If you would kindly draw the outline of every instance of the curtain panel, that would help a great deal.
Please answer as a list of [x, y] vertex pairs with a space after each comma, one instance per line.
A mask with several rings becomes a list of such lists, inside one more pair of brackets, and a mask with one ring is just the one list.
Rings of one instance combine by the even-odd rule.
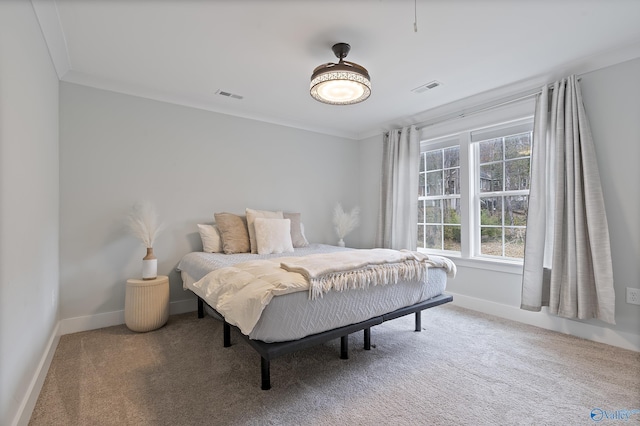
[[531, 159], [531, 178], [524, 261], [521, 309], [540, 311], [542, 306], [548, 306], [551, 313], [562, 317], [582, 319], [596, 318], [615, 325], [615, 299], [609, 234], [604, 201], [591, 131], [584, 107], [579, 84], [574, 75], [555, 83], [551, 89], [545, 86], [537, 97]]
[[383, 138], [383, 158], [380, 201], [378, 226], [375, 246], [384, 248], [416, 250], [417, 240], [417, 219], [420, 147], [418, 131], [414, 125], [401, 129], [391, 130]]

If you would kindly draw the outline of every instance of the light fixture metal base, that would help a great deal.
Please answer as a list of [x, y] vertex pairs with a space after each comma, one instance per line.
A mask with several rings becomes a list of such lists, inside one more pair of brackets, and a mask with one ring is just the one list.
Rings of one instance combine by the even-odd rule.
[[337, 43], [332, 46], [332, 51], [334, 52], [335, 56], [342, 60], [347, 57], [348, 54], [351, 48], [349, 44], [345, 43]]

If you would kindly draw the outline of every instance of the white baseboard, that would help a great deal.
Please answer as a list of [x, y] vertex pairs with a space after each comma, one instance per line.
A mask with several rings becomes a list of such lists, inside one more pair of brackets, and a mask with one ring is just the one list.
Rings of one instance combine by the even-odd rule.
[[[107, 327], [124, 324], [125, 323], [124, 314], [124, 310], [116, 311], [86, 316], [64, 319], [60, 321], [60, 335], [68, 334]], [[185, 300], [170, 302], [169, 307], [169, 314], [172, 315], [190, 312], [197, 310], [197, 304], [196, 299], [187, 299]]]
[[43, 385], [60, 338], [59, 329], [60, 331], [60, 322], [57, 323], [50, 337], [45, 350], [43, 354], [25, 395], [22, 401], [12, 424], [14, 426], [24, 426], [28, 425], [30, 419], [36, 404], [39, 395]]
[[64, 319], [60, 321], [60, 334], [63, 335], [90, 330], [123, 324], [124, 324], [124, 310], [84, 316]]
[[542, 312], [532, 312], [515, 307], [464, 295], [447, 292], [455, 297], [452, 304], [465, 308], [511, 320], [570, 335], [622, 348], [640, 352], [640, 335], [614, 330], [575, 320], [561, 318]]

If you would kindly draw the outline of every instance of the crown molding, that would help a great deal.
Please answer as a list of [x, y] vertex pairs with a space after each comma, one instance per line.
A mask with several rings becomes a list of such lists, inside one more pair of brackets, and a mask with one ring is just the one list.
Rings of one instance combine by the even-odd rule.
[[31, 0], [32, 5], [34, 10], [47, 46], [59, 80], [71, 69], [66, 41], [60, 20], [56, 0]]
[[141, 98], [183, 106], [217, 113], [235, 117], [253, 120], [275, 125], [352, 140], [358, 140], [358, 134], [351, 132], [344, 132], [329, 128], [314, 127], [291, 121], [283, 120], [265, 115], [235, 111], [224, 107], [208, 103], [200, 99], [195, 99], [160, 90], [108, 79], [71, 70], [60, 80], [66, 82]]

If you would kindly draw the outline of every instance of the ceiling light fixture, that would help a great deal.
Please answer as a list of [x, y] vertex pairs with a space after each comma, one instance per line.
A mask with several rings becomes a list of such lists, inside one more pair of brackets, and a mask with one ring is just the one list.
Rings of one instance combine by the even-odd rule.
[[313, 98], [321, 102], [334, 105], [346, 105], [359, 103], [367, 99], [371, 93], [371, 86], [369, 73], [365, 68], [357, 64], [343, 60], [350, 51], [350, 45], [346, 43], [338, 43], [332, 46], [333, 53], [339, 58], [339, 63], [326, 63], [315, 68], [311, 77], [310, 93]]

